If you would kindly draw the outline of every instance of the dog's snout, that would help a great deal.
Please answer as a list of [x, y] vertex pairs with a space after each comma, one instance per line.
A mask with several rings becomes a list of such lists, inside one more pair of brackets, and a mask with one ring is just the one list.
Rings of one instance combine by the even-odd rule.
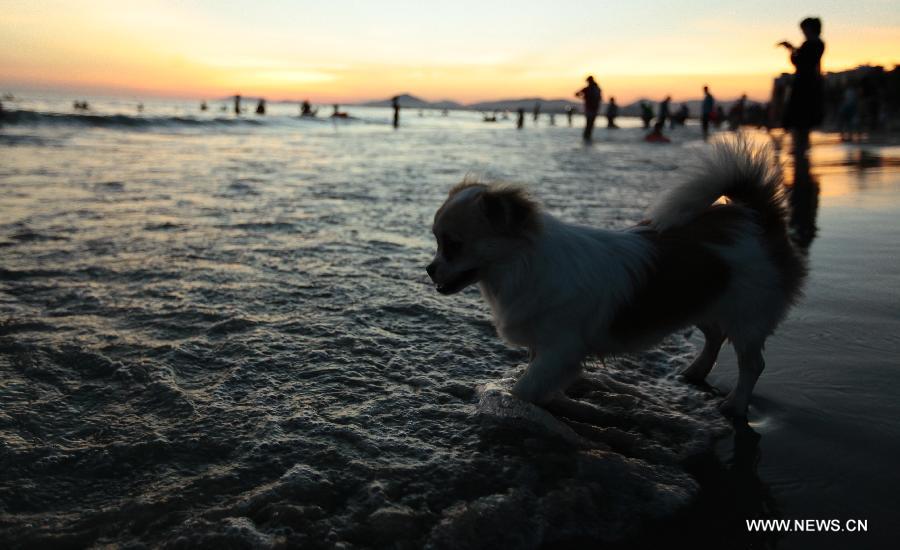
[[436, 269], [435, 262], [432, 262], [426, 266], [426, 270], [429, 276], [433, 279], [435, 274]]

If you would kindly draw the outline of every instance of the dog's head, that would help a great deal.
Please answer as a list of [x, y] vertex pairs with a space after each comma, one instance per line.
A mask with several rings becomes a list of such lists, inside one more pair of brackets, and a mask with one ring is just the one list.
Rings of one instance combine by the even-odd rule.
[[478, 281], [491, 265], [508, 257], [529, 243], [540, 227], [540, 213], [537, 204], [531, 200], [523, 189], [511, 186], [490, 185], [469, 181], [464, 182], [452, 188], [446, 201], [436, 212], [432, 228], [438, 247], [435, 257], [426, 269], [439, 292], [443, 294], [453, 294]]

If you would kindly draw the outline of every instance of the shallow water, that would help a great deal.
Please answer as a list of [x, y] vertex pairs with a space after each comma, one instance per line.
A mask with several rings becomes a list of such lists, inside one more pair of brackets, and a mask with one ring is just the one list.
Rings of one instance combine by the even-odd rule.
[[[567, 423], [510, 398], [506, 389], [527, 358], [497, 339], [476, 289], [442, 298], [429, 285], [423, 268], [433, 253], [430, 220], [449, 187], [468, 173], [523, 183], [562, 219], [606, 227], [629, 226], [703, 145], [696, 127], [676, 130], [672, 146], [644, 145], [632, 120], [618, 132], [599, 128], [593, 146], [582, 146], [578, 127], [513, 128], [512, 120], [485, 125], [477, 114], [453, 113], [448, 117], [403, 112], [401, 130], [390, 129], [388, 110], [349, 108], [356, 120], [336, 122], [293, 119], [296, 106], [270, 105], [270, 116], [233, 120], [218, 112], [197, 116], [191, 103], [154, 102], [137, 118], [128, 102], [93, 102], [98, 119], [30, 115], [0, 128], [0, 181], [5, 197], [0, 207], [0, 535], [13, 548], [47, 544], [89, 545], [250, 546], [457, 548], [623, 543], [664, 533], [743, 541], [738, 516], [720, 532], [689, 510], [732, 502], [744, 482], [753, 488], [741, 498], [740, 513], [776, 516], [772, 493], [753, 468], [724, 469], [707, 455], [715, 438], [728, 430], [714, 409], [719, 396], [674, 381], [672, 373], [693, 358], [692, 335], [676, 334], [656, 350], [591, 366], [577, 394], [599, 408], [594, 424]], [[33, 99], [17, 106], [33, 113], [66, 112], [64, 102]]]
[[476, 114], [403, 118], [408, 126], [394, 132], [384, 110], [357, 109], [360, 118], [335, 124], [273, 115], [250, 123], [177, 122], [160, 106], [149, 106], [142, 122], [87, 119], [30, 115], [4, 125], [0, 238], [0, 335], [2, 475], [0, 529], [11, 546], [46, 544], [254, 545], [446, 547], [531, 546], [569, 541], [623, 541], [684, 508], [698, 495], [698, 483], [684, 472], [683, 459], [704, 452], [724, 425], [714, 411], [713, 397], [671, 380], [671, 370], [689, 360], [694, 347], [680, 334], [659, 350], [609, 363], [581, 393], [600, 404], [605, 424], [572, 426], [509, 398], [505, 388], [526, 357], [498, 340], [477, 290], [442, 298], [429, 286], [423, 269], [433, 252], [430, 219], [451, 185], [470, 172], [528, 184], [552, 211], [570, 220], [620, 227], [633, 222], [695, 142], [663, 149], [636, 143], [639, 130], [600, 131], [594, 147], [581, 146], [576, 127], [513, 129], [511, 122], [485, 126]]

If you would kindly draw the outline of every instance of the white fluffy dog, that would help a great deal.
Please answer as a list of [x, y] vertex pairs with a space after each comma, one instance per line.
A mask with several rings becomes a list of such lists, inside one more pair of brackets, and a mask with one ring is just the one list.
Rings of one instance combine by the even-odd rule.
[[701, 172], [672, 187], [647, 213], [647, 221], [621, 232], [567, 224], [542, 211], [522, 188], [465, 181], [453, 188], [434, 216], [433, 230], [439, 248], [427, 271], [439, 292], [449, 295], [477, 282], [492, 311], [498, 332], [507, 342], [529, 348], [532, 361], [512, 392], [522, 399], [547, 406], [579, 375], [581, 363], [589, 355], [619, 354], [651, 346], [672, 332], [695, 324], [705, 336], [705, 347], [693, 363], [681, 373], [691, 382], [702, 382], [714, 364], [724, 339], [730, 339], [738, 356], [739, 380], [721, 407], [726, 413], [745, 417], [755, 383], [764, 367], [762, 347], [798, 296], [805, 273], [805, 262], [789, 241], [780, 179], [762, 154], [741, 143], [715, 145]]

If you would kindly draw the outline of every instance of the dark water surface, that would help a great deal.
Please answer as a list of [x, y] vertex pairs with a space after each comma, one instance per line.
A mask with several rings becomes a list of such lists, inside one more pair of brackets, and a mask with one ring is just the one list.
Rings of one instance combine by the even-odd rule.
[[[696, 127], [675, 131], [672, 147], [644, 145], [636, 128], [600, 132], [593, 147], [580, 145], [578, 128], [544, 127], [515, 132], [512, 122], [486, 126], [475, 113], [406, 118], [400, 132], [389, 128], [387, 110], [357, 109], [358, 119], [340, 123], [296, 120], [275, 106], [272, 117], [236, 122], [194, 118], [183, 104], [150, 105], [141, 121], [59, 119], [34, 113], [53, 110], [38, 102], [20, 107], [31, 113], [0, 127], [0, 472], [0, 541], [11, 547], [119, 545], [453, 548], [617, 544], [669, 533], [737, 543], [780, 543], [781, 538], [748, 536], [740, 528], [741, 513], [773, 517], [803, 498], [819, 500], [831, 494], [804, 480], [802, 463], [789, 458], [770, 470], [769, 452], [790, 453], [785, 434], [810, 427], [803, 414], [832, 418], [843, 409], [774, 396], [779, 349], [793, 349], [773, 339], [754, 429], [763, 439], [726, 437], [750, 448], [733, 465], [717, 463], [708, 452], [729, 429], [714, 409], [719, 396], [682, 385], [672, 374], [696, 353], [689, 334], [677, 334], [653, 351], [590, 366], [588, 380], [575, 390], [603, 412], [592, 426], [563, 421], [510, 399], [506, 390], [527, 357], [498, 340], [476, 289], [444, 298], [430, 288], [423, 269], [434, 250], [429, 225], [448, 188], [469, 172], [527, 184], [555, 215], [603, 227], [629, 226], [702, 145]], [[897, 436], [890, 403], [868, 409], [859, 422], [824, 428], [869, 442]], [[851, 380], [824, 386], [850, 394], [833, 400], [850, 409], [864, 386]], [[827, 246], [824, 197], [820, 233], [812, 248], [814, 271], [829, 271], [815, 255]], [[875, 462], [866, 478], [862, 456], [845, 458], [867, 481], [889, 473]], [[706, 524], [697, 507], [717, 510], [726, 525]], [[760, 447], [765, 454], [758, 470], [742, 461]], [[851, 318], [865, 320], [876, 312], [859, 303]], [[882, 348], [863, 340], [860, 346], [883, 361]], [[738, 499], [734, 511], [722, 513], [722, 503]], [[887, 364], [883, 383], [897, 386]], [[728, 373], [728, 349], [719, 372]], [[714, 379], [727, 388], [732, 377]]]

